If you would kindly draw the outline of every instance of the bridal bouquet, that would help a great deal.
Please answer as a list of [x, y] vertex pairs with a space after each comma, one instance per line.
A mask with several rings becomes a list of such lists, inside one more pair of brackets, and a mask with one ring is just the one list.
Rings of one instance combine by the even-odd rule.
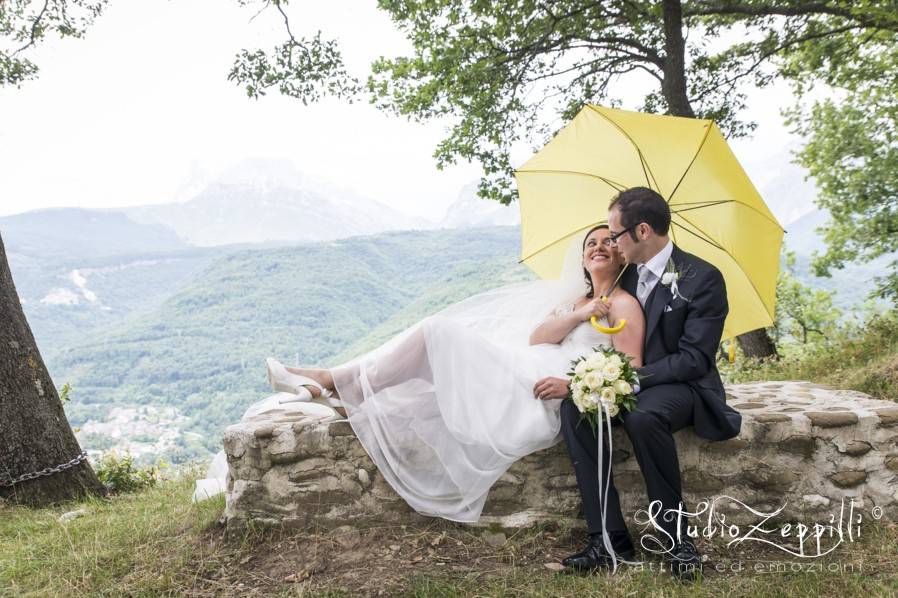
[[636, 371], [630, 364], [630, 357], [616, 350], [609, 348], [597, 347], [591, 355], [583, 356], [572, 362], [573, 369], [568, 373], [571, 379], [569, 396], [582, 415], [595, 428], [601, 420], [603, 412], [607, 412], [609, 417], [614, 417], [623, 409], [629, 411], [634, 408], [637, 400], [634, 388], [638, 386], [638, 377]]

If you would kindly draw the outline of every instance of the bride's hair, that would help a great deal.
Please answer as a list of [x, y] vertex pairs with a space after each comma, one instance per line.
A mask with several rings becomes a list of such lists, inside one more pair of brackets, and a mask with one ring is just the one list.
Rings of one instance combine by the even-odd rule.
[[[591, 300], [594, 296], [594, 290], [590, 273], [584, 266], [583, 271], [587, 289], [586, 298]], [[586, 244], [590, 235], [595, 231], [601, 229], [610, 230], [609, 226], [603, 223], [595, 226], [588, 231], [587, 232], [584, 238], [581, 250], [581, 256], [585, 249]]]

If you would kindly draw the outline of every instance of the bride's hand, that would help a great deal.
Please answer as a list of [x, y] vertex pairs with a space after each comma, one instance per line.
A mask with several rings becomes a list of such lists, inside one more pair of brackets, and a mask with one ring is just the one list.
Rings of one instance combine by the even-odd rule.
[[534, 396], [538, 399], [543, 400], [562, 399], [567, 397], [569, 389], [569, 380], [555, 377], [547, 377], [538, 381], [534, 387]]
[[600, 319], [605, 318], [608, 314], [610, 310], [610, 304], [605, 302], [600, 298], [596, 297], [586, 303], [577, 310], [577, 314], [581, 321], [586, 321], [595, 316]]

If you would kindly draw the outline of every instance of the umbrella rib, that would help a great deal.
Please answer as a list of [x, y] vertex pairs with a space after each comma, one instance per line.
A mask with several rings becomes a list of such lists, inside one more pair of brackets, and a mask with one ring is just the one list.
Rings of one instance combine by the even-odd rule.
[[534, 251], [528, 255], [520, 259], [518, 263], [520, 264], [546, 249], [552, 245], [566, 238], [570, 237], [591, 227], [607, 221], [603, 220], [599, 220], [586, 225], [569, 233], [558, 239]]
[[[653, 180], [655, 184], [654, 189], [660, 191], [660, 188], [641, 150], [629, 134], [619, 125], [599, 110], [594, 105], [589, 105], [590, 108], [610, 123], [625, 136], [636, 150], [642, 166], [647, 185], [651, 188]], [[651, 180], [648, 179], [651, 175]]]
[[[668, 199], [668, 203], [672, 202], [673, 197], [688, 173], [695, 162], [711, 132], [711, 126], [709, 125], [706, 130], [705, 135], [694, 156], [688, 167], [685, 170], [683, 174], [671, 193]], [[774, 224], [782, 230], [782, 226], [775, 220], [771, 220], [769, 217], [750, 205], [736, 200], [727, 200], [730, 201], [735, 201], [759, 214], [760, 216]], [[686, 204], [677, 204], [680, 205], [688, 205]]]
[[701, 233], [700, 229], [693, 223], [680, 216], [696, 229], [692, 230], [682, 224], [672, 220], [671, 223], [679, 227], [716, 248], [729, 254], [725, 249], [709, 237]]
[[677, 209], [671, 208], [671, 213], [678, 214], [684, 212], [708, 207], [712, 207], [718, 205], [735, 202], [735, 200], [718, 200], [720, 201], [698, 202], [693, 202], [690, 204], [676, 204], [677, 206], [692, 205], [692, 207], [685, 208], [681, 209]]
[[601, 176], [590, 173], [575, 171], [547, 169], [541, 169], [539, 170], [518, 170], [515, 172], [524, 174], [535, 173], [569, 174], [578, 175], [595, 178], [601, 180], [617, 191], [621, 191], [627, 188], [626, 186]]
[[706, 126], [706, 130], [701, 142], [688, 166], [684, 171], [681, 177], [667, 199], [668, 203], [670, 203], [683, 180], [684, 180], [686, 176], [695, 162], [709, 136], [711, 130], [711, 126], [710, 124]]
[[698, 206], [712, 204], [730, 202], [737, 201], [732, 199], [727, 200], [707, 200], [691, 202], [678, 202], [677, 206]]
[[756, 208], [746, 203], [736, 200], [730, 199], [732, 200], [709, 200], [702, 202], [691, 202], [679, 203], [675, 206], [681, 206], [690, 205], [695, 207], [678, 210], [671, 208], [671, 213], [679, 213], [691, 210], [720, 205], [726, 203], [736, 203], [746, 208], [756, 212], [760, 216], [769, 222], [777, 226], [781, 231], [785, 232], [785, 230], [775, 219], [773, 220]]
[[[747, 275], [742, 267], [732, 254], [718, 244], [709, 239], [702, 236], [678, 223], [672, 222], [687, 232], [694, 235], [700, 239], [705, 241], [719, 249], [732, 259], [735, 264], [737, 264], [759, 299], [761, 299], [761, 295], [751, 277]], [[770, 318], [774, 320], [774, 315], [769, 312], [763, 300], [761, 300], [761, 303]], [[681, 215], [680, 217], [698, 230], [698, 227], [693, 223]]]

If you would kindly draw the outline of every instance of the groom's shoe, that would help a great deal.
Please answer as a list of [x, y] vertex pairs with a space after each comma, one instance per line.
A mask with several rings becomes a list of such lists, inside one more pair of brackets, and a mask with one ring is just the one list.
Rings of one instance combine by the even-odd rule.
[[690, 540], [684, 540], [673, 547], [675, 548], [664, 556], [671, 573], [674, 578], [686, 582], [694, 582], [702, 573], [702, 559], [695, 546]]
[[[589, 544], [585, 549], [562, 560], [562, 564], [565, 568], [577, 571], [589, 571], [604, 567], [612, 566], [612, 557], [604, 545], [602, 533], [591, 533], [589, 537]], [[632, 561], [635, 557], [634, 547], [627, 532], [610, 532], [610, 541], [618, 559]]]

